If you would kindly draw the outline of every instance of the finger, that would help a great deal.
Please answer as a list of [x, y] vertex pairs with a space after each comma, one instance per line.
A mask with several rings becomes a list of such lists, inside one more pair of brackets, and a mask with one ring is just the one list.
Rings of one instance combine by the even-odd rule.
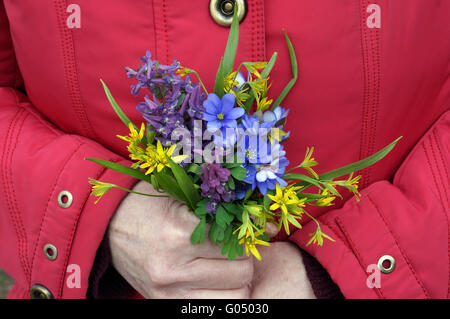
[[272, 223], [271, 224], [270, 222], [266, 224], [266, 229], [265, 233], [271, 238], [275, 237], [279, 232], [278, 227]]
[[233, 261], [217, 259], [210, 259], [198, 258], [184, 266], [181, 272], [179, 280], [185, 283], [184, 286], [189, 288], [210, 289], [236, 289], [248, 286], [253, 277], [254, 269], [253, 260], [235, 260]]

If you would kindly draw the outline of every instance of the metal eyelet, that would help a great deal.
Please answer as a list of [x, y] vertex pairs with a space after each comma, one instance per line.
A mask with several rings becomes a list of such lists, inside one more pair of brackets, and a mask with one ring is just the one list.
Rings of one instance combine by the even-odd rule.
[[59, 206], [62, 208], [68, 208], [72, 205], [73, 201], [73, 196], [69, 191], [65, 190], [64, 190], [60, 192], [57, 199], [58, 201]]
[[57, 249], [54, 245], [50, 244], [46, 244], [43, 249], [44, 254], [48, 260], [52, 261], [56, 260], [58, 253]]
[[30, 291], [30, 295], [31, 299], [52, 299], [54, 298], [52, 293], [51, 293], [49, 289], [48, 289], [44, 286], [39, 284], [35, 284], [31, 286]]
[[222, 26], [227, 27], [231, 26], [232, 21], [234, 12], [234, 6], [237, 5], [237, 13], [238, 21], [241, 23], [245, 16], [247, 11], [247, 8], [245, 0], [211, 0], [209, 6], [210, 14], [216, 23]]
[[377, 266], [380, 271], [381, 272], [385, 274], [389, 274], [393, 272], [395, 268], [395, 260], [392, 256], [388, 255], [383, 255], [378, 261]]

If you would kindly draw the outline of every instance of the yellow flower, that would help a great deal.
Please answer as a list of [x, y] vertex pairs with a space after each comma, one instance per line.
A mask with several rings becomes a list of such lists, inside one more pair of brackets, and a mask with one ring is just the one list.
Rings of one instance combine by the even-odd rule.
[[249, 256], [251, 252], [258, 260], [261, 260], [261, 256], [259, 252], [256, 247], [256, 245], [270, 246], [270, 243], [267, 242], [259, 239], [257, 237], [262, 234], [261, 232], [257, 232], [255, 233], [247, 231], [244, 236], [239, 242], [240, 245], [245, 244], [245, 247], [246, 255]]
[[94, 186], [92, 186], [92, 191], [90, 195], [98, 197], [98, 198], [95, 202], [95, 204], [97, 204], [104, 194], [110, 190], [112, 188], [116, 187], [116, 185], [99, 181], [91, 178], [89, 178], [89, 183]]
[[322, 246], [323, 244], [323, 239], [325, 238], [329, 240], [334, 242], [335, 240], [329, 236], [322, 232], [320, 227], [317, 223], [317, 227], [315, 232], [308, 235], [311, 237], [311, 238], [306, 245], [307, 246], [311, 244], [317, 244], [318, 246]]
[[259, 110], [264, 111], [270, 107], [273, 101], [271, 98], [269, 101], [267, 97], [263, 97], [262, 99], [257, 98], [257, 110]]
[[336, 197], [334, 196], [328, 196], [329, 194], [329, 190], [325, 188], [322, 192], [321, 195], [325, 196], [324, 197], [317, 200], [315, 204], [322, 207], [325, 206], [330, 206], [334, 204], [332, 203]]
[[145, 124], [143, 123], [142, 122], [140, 130], [138, 133], [137, 131], [133, 124], [130, 122], [128, 126], [130, 131], [130, 135], [128, 136], [123, 136], [117, 135], [117, 137], [130, 143], [134, 143], [136, 145], [140, 143], [141, 143], [142, 140], [145, 132]]
[[291, 186], [286, 188], [286, 187], [281, 188], [277, 182], [276, 187], [276, 195], [267, 195], [274, 203], [268, 208], [273, 211], [274, 211], [280, 208], [284, 214], [288, 214], [288, 210], [287, 205], [303, 205], [303, 200], [299, 200], [295, 192], [299, 187], [295, 187]]
[[275, 141], [281, 142], [282, 139], [287, 133], [282, 130], [279, 128], [273, 128], [275, 129], [271, 129], [268, 135], [268, 137], [271, 143], [271, 145], [273, 145]]
[[188, 157], [188, 155], [184, 155], [172, 156], [172, 154], [177, 144], [173, 144], [170, 148], [163, 148], [161, 143], [158, 139], [156, 148], [152, 145], [146, 148], [146, 152], [143, 158], [145, 162], [139, 167], [143, 168], [147, 168], [146, 175], [152, 173], [156, 169], [158, 173], [165, 167], [171, 167], [166, 157], [170, 157], [176, 164], [180, 162]]
[[236, 71], [229, 73], [224, 79], [224, 91], [226, 92], [233, 93], [232, 90], [233, 92], [232, 88], [233, 88], [239, 84], [236, 80], [237, 71]]

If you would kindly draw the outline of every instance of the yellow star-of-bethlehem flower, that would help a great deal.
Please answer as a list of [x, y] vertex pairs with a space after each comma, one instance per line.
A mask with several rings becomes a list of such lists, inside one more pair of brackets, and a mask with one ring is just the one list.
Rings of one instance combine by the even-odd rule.
[[130, 122], [128, 125], [130, 132], [129, 136], [123, 136], [117, 135], [117, 137], [130, 143], [134, 143], [136, 145], [140, 143], [141, 143], [142, 140], [145, 132], [145, 124], [143, 123], [142, 122], [140, 130], [138, 133], [137, 131], [133, 124]]
[[283, 213], [287, 215], [288, 211], [287, 205], [303, 205], [304, 204], [302, 200], [298, 199], [295, 191], [302, 187], [298, 187], [290, 186], [281, 188], [277, 182], [276, 187], [276, 195], [267, 195], [274, 203], [268, 208], [273, 211], [274, 211], [280, 208]]
[[152, 145], [148, 146], [145, 153], [143, 157], [144, 163], [139, 166], [142, 168], [147, 168], [146, 175], [153, 173], [155, 169], [159, 172], [165, 167], [171, 167], [166, 157], [170, 157], [175, 163], [179, 163], [188, 157], [188, 155], [184, 155], [172, 156], [172, 154], [177, 144], [173, 144], [170, 148], [163, 148], [161, 143], [158, 139], [156, 148]]
[[92, 191], [90, 195], [98, 197], [96, 201], [93, 203], [97, 204], [104, 194], [110, 190], [112, 188], [116, 186], [116, 185], [109, 183], [102, 182], [91, 178], [89, 178], [89, 183], [94, 186], [92, 186]]
[[252, 255], [256, 257], [259, 261], [260, 260], [262, 259], [260, 254], [256, 247], [256, 245], [270, 246], [270, 243], [264, 241], [257, 238], [262, 233], [260, 232], [255, 232], [257, 233], [250, 232], [247, 228], [247, 230], [244, 237], [239, 241], [239, 244], [245, 244], [245, 248], [246, 254], [248, 257], [252, 252]]

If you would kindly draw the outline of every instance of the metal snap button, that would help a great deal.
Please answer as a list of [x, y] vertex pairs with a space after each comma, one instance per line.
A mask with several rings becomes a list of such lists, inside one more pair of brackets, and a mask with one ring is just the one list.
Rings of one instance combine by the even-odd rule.
[[209, 5], [210, 13], [215, 22], [222, 26], [229, 27], [232, 22], [234, 11], [234, 6], [237, 5], [237, 13], [238, 21], [242, 22], [246, 14], [247, 9], [246, 5], [245, 0], [211, 0]]
[[38, 284], [34, 284], [30, 289], [30, 295], [31, 299], [52, 299], [54, 298], [52, 294], [45, 286]]
[[73, 196], [69, 191], [65, 190], [64, 190], [60, 192], [58, 196], [58, 203], [61, 208], [68, 208], [72, 205], [73, 201]]
[[383, 255], [378, 261], [377, 266], [381, 273], [388, 274], [392, 273], [395, 268], [395, 260], [392, 256], [388, 255]]
[[47, 259], [52, 261], [56, 259], [58, 254], [57, 248], [54, 245], [50, 244], [46, 244], [43, 249], [44, 255], [45, 255]]

